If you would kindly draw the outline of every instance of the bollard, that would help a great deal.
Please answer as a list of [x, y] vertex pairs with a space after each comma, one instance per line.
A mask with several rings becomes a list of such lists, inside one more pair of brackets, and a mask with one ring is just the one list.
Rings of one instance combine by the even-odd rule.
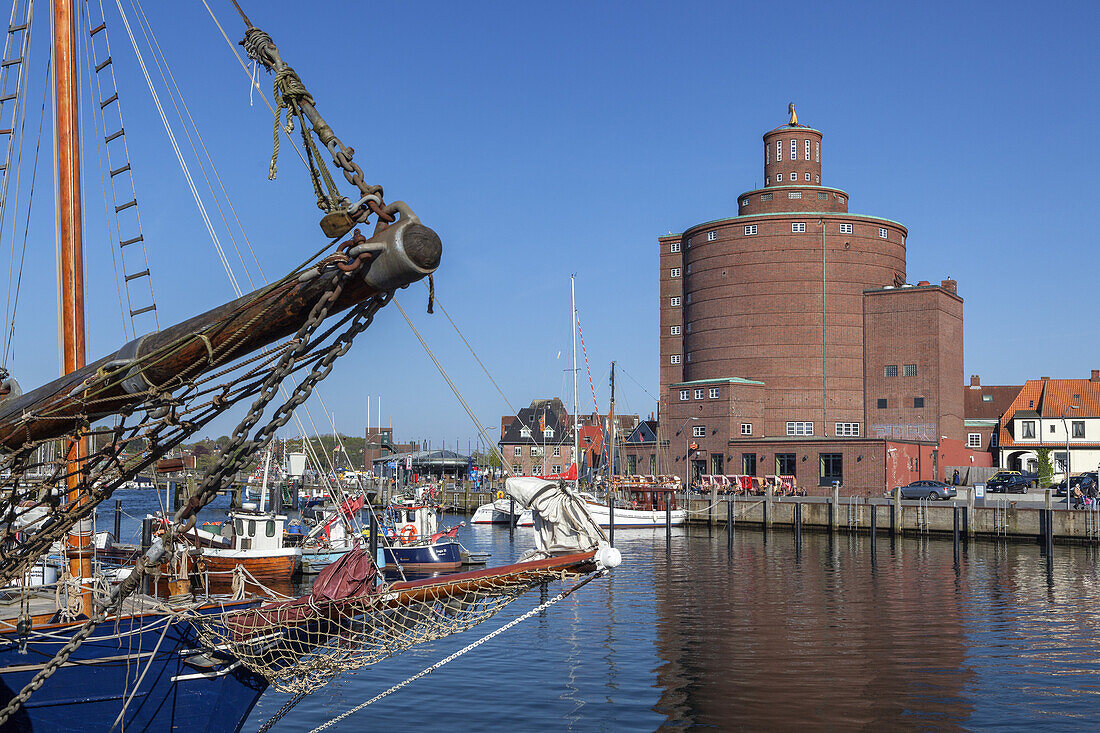
[[615, 505], [614, 496], [612, 492], [608, 491], [608, 498], [609, 522], [608, 541], [610, 546], [614, 547], [615, 513], [614, 515]]
[[973, 488], [967, 492], [967, 506], [965, 519], [966, 529], [965, 534], [967, 538], [973, 537], [973, 531], [975, 512], [975, 493]]
[[116, 542], [120, 541], [121, 519], [122, 510], [121, 507], [121, 500], [116, 499], [114, 509], [114, 539]]
[[795, 537], [796, 543], [801, 543], [802, 518], [802, 503], [796, 501], [793, 508]]
[[953, 507], [953, 548], [956, 560], [958, 556], [960, 537], [960, 514], [959, 507], [956, 503]]
[[708, 528], [714, 526], [717, 522], [717, 485], [712, 483], [711, 487], [710, 502], [710, 506], [708, 509]]
[[764, 524], [765, 528], [770, 527], [772, 522], [772, 518], [771, 507], [773, 495], [773, 488], [769, 486], [765, 489], [764, 512]]

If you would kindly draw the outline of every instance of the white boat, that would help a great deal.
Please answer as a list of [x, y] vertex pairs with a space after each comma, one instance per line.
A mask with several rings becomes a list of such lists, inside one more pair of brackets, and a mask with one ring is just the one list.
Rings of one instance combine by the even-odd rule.
[[[617, 500], [615, 508], [615, 529], [648, 528], [663, 527], [666, 522], [665, 498], [675, 494], [666, 487], [637, 485], [623, 488], [630, 497], [629, 502], [630, 506], [624, 506], [624, 500]], [[606, 503], [600, 501], [590, 493], [580, 492], [590, 516], [603, 528], [610, 528], [610, 512]], [[674, 497], [669, 519], [672, 526], [681, 526], [686, 522], [687, 514], [686, 510], [675, 507]], [[534, 518], [531, 510], [525, 510], [520, 516], [517, 527], [534, 527]]]
[[471, 518], [471, 524], [508, 524], [513, 521], [514, 516], [512, 510], [513, 505], [511, 499], [499, 498], [495, 501], [479, 506]]

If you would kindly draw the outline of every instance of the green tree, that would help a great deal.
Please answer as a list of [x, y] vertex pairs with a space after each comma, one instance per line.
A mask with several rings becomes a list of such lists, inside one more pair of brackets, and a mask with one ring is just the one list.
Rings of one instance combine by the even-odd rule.
[[1036, 452], [1039, 482], [1040, 486], [1049, 485], [1053, 470], [1053, 466], [1051, 458], [1051, 448], [1037, 448]]

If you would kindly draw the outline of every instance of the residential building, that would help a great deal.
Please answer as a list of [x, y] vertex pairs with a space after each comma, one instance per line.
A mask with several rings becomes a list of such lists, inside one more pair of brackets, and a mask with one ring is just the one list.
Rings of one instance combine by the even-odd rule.
[[1074, 473], [1097, 470], [1100, 460], [1100, 370], [1093, 370], [1089, 379], [1053, 379], [1046, 377], [1026, 382], [999, 421], [999, 465], [1008, 469], [1033, 471], [1037, 469], [1039, 449], [1049, 449], [1054, 471], [1065, 472], [1068, 443], [1070, 471]]

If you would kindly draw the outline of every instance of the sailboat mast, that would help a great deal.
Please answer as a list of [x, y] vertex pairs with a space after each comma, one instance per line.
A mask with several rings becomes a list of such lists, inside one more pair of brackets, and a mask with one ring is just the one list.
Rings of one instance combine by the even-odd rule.
[[575, 299], [575, 275], [571, 275], [571, 302], [572, 326], [573, 409], [573, 431], [574, 443], [573, 456], [576, 469], [576, 477], [574, 483], [575, 489], [579, 491], [580, 479], [580, 446], [579, 423], [578, 392], [577, 379], [578, 375], [577, 366], [577, 315]]
[[[52, 7], [55, 142], [58, 265], [59, 269], [59, 313], [63, 374], [69, 374], [86, 366], [85, 340], [81, 194], [79, 148], [79, 116], [75, 56], [75, 17], [72, 0], [53, 0]], [[85, 579], [92, 576], [91, 559], [92, 519], [84, 519], [74, 526], [67, 538], [70, 575], [80, 583], [83, 609], [89, 616], [92, 611], [92, 596]], [[80, 470], [87, 451], [86, 438], [79, 438], [70, 444], [67, 456], [67, 498], [71, 504], [81, 501]]]

